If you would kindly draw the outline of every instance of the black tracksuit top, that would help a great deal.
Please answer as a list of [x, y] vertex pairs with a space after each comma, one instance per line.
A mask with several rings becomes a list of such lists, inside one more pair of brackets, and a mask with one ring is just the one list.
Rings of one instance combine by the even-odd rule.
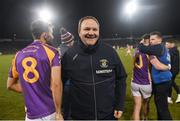
[[178, 74], [179, 72], [179, 51], [176, 46], [174, 47], [169, 49], [169, 51], [171, 58], [171, 72], [174, 76]]
[[71, 95], [71, 115], [73, 119], [87, 119], [91, 120], [96, 119], [106, 119], [109, 115], [113, 115], [114, 109], [124, 111], [124, 106], [126, 91], [126, 79], [127, 75], [124, 68], [122, 63], [118, 55], [114, 49], [108, 45], [104, 44], [99, 40], [94, 46], [88, 47], [86, 46], [80, 41], [65, 53], [62, 59], [62, 72], [63, 80], [70, 79], [71, 83], [71, 87], [70, 91]]

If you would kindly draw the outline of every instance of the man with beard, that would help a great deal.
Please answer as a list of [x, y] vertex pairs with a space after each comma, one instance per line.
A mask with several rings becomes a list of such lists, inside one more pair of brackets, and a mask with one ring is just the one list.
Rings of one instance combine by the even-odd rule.
[[99, 38], [99, 30], [100, 26], [98, 21], [95, 17], [87, 16], [80, 19], [78, 27], [78, 31], [80, 39], [81, 40], [65, 53], [62, 59], [62, 72], [63, 80], [71, 79], [71, 116], [73, 120], [78, 120], [82, 119], [87, 120], [100, 120], [102, 119], [109, 120], [117, 118], [118, 119], [120, 118], [123, 112], [124, 108], [125, 97], [126, 91], [126, 78], [127, 76], [125, 70], [119, 57], [115, 50], [111, 47], [103, 43]]
[[9, 72], [9, 77], [7, 81], [7, 88], [13, 91], [23, 93], [25, 102], [25, 105], [27, 109], [26, 114], [26, 121], [32, 121], [36, 120], [40, 121], [47, 120], [62, 120], [63, 118], [61, 114], [61, 104], [62, 90], [61, 71], [59, 55], [58, 50], [47, 44], [53, 39], [52, 30], [51, 26], [49, 24], [39, 20], [33, 22], [31, 26], [31, 30], [34, 42], [29, 45], [23, 49], [17, 52], [12, 62], [12, 66]]

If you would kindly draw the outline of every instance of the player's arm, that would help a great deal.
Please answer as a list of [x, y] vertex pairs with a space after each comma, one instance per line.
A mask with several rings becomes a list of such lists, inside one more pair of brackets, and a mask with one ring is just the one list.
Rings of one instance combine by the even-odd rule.
[[50, 69], [52, 69], [51, 74], [51, 86], [53, 98], [55, 106], [56, 112], [56, 119], [63, 119], [61, 113], [61, 106], [62, 102], [61, 104], [62, 98], [62, 87], [61, 72], [61, 67], [59, 66], [54, 66]]
[[7, 89], [13, 91], [20, 93], [22, 93], [22, 89], [21, 85], [18, 81], [18, 78], [14, 78], [8, 77], [7, 84]]
[[139, 44], [138, 48], [140, 52], [145, 53], [151, 55], [159, 56], [163, 55], [164, 51], [164, 49], [163, 45], [159, 44], [158, 45], [154, 45], [146, 46], [141, 43], [142, 44]]
[[19, 79], [19, 75], [16, 69], [16, 63], [15, 65], [16, 61], [16, 58], [17, 54], [16, 54], [12, 61], [12, 65], [9, 71], [9, 75], [7, 81], [7, 89], [13, 91], [20, 93], [22, 92], [22, 88], [21, 85], [18, 80]]
[[63, 85], [62, 87], [61, 71], [61, 62], [60, 58], [61, 59], [58, 51], [53, 51], [55, 52], [54, 55], [54, 56], [51, 62], [51, 88], [54, 104], [56, 113], [55, 114], [55, 119], [58, 120], [63, 120], [63, 117], [61, 113], [62, 113], [61, 110], [62, 93], [62, 89]]
[[151, 57], [150, 62], [157, 70], [170, 70], [171, 68], [171, 66], [170, 65], [166, 65], [162, 63], [158, 60], [156, 56], [152, 56], [154, 57]]

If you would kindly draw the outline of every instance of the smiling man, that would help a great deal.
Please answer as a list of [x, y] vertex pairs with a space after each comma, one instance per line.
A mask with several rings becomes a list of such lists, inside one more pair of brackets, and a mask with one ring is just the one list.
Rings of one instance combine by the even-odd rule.
[[126, 90], [126, 83], [125, 81], [127, 76], [124, 68], [118, 55], [115, 50], [111, 47], [103, 43], [99, 39], [99, 32], [100, 26], [98, 20], [94, 17], [90, 16], [86, 16], [79, 20], [78, 30], [80, 41], [76, 44], [63, 55], [62, 62], [63, 80], [70, 79], [72, 84], [71, 89], [71, 116], [73, 120], [77, 120], [81, 119], [88, 120], [99, 120], [104, 119], [108, 120], [115, 119], [119, 119], [123, 113], [124, 107], [125, 98]]

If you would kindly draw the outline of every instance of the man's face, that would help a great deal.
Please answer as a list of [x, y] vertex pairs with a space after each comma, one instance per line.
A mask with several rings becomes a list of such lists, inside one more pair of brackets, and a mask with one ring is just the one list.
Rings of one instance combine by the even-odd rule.
[[162, 41], [162, 39], [156, 35], [151, 35], [150, 38], [150, 45], [156, 45], [161, 43]]
[[84, 44], [88, 46], [89, 45], [96, 45], [94, 44], [98, 41], [99, 37], [99, 25], [97, 24], [95, 20], [91, 19], [87, 19], [85, 20], [81, 23], [81, 27], [79, 32], [79, 36], [81, 40]]
[[144, 43], [143, 43], [145, 46], [149, 46], [150, 42], [150, 39], [144, 39]]
[[171, 48], [171, 43], [167, 42], [165, 44], [166, 48], [169, 48], [167, 49]]
[[149, 46], [150, 44], [150, 39], [143, 39], [139, 42], [146, 46]]

